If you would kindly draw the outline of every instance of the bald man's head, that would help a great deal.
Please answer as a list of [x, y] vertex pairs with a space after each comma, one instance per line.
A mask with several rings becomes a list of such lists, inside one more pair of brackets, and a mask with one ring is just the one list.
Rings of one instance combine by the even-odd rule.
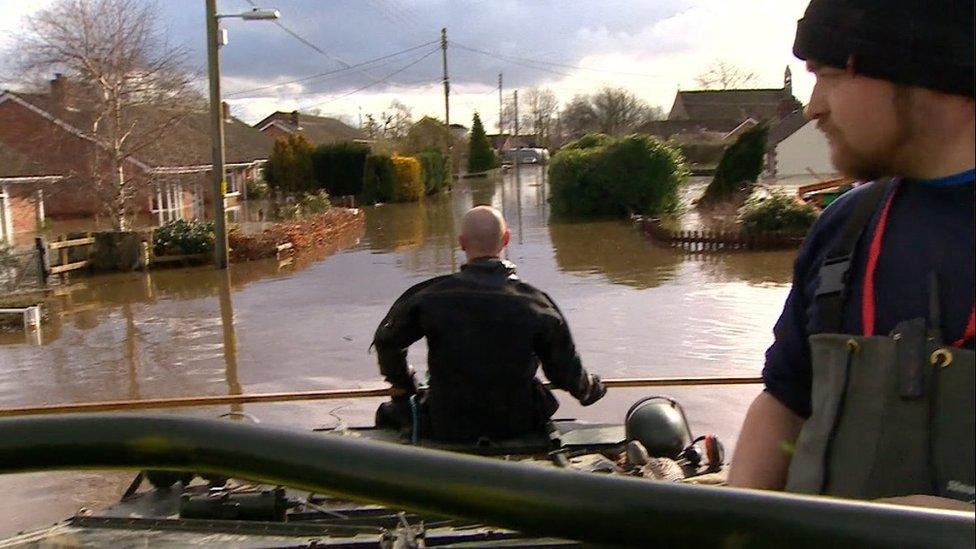
[[459, 243], [469, 260], [484, 257], [497, 257], [508, 243], [510, 235], [504, 219], [499, 211], [492, 207], [483, 205], [475, 207], [468, 211], [463, 218]]

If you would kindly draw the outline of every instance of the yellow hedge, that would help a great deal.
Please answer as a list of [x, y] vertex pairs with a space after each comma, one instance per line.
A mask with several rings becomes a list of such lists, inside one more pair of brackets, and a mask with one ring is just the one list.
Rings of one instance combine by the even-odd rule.
[[413, 201], [418, 201], [422, 197], [424, 190], [423, 183], [421, 177], [421, 167], [417, 158], [393, 155], [392, 159], [394, 166], [395, 177], [394, 196], [394, 201], [400, 202]]

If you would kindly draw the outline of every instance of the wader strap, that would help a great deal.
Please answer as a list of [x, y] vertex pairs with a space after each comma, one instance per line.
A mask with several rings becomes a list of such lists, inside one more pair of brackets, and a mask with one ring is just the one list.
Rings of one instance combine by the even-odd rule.
[[818, 325], [814, 333], [838, 333], [842, 332], [843, 307], [849, 293], [848, 278], [854, 250], [870, 219], [889, 188], [892, 180], [873, 181], [855, 206], [839, 238], [829, 252], [819, 271], [820, 282], [814, 295], [818, 306]]

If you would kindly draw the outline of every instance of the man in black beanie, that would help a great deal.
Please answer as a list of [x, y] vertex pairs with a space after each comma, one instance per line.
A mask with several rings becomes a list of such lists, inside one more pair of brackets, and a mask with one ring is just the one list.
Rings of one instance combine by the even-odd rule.
[[775, 340], [767, 352], [763, 375], [766, 390], [753, 402], [742, 429], [729, 477], [730, 485], [973, 510], [976, 370], [974, 366], [974, 290], [976, 286], [974, 166], [976, 162], [976, 110], [974, 106], [974, 1], [846, 0], [812, 0], [798, 25], [793, 52], [817, 78], [806, 113], [828, 137], [833, 162], [840, 171], [866, 182], [828, 207], [808, 235], [795, 261], [793, 286], [774, 331]]

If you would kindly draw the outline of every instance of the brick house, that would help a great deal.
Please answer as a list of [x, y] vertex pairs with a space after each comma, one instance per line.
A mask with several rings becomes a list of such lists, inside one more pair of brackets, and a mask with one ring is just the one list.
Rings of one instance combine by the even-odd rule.
[[677, 91], [668, 119], [645, 123], [638, 131], [666, 139], [677, 136], [698, 137], [707, 140], [720, 140], [748, 120], [768, 123], [772, 126], [802, 108], [802, 103], [792, 94], [792, 78], [790, 68], [786, 68], [783, 88], [706, 90]]
[[30, 160], [0, 143], [0, 167], [5, 175], [0, 181], [0, 244], [15, 244], [14, 234], [32, 232], [45, 220], [43, 193], [45, 187], [61, 183], [64, 179], [54, 171]]
[[368, 138], [363, 131], [348, 125], [335, 118], [309, 115], [297, 111], [287, 112], [276, 111], [255, 124], [254, 128], [276, 140], [280, 139], [284, 140], [290, 135], [297, 133], [302, 135], [315, 145], [334, 143], [340, 141], [364, 141]]
[[[6, 155], [16, 161], [0, 163], [0, 188], [4, 189], [13, 234], [27, 231], [45, 217], [53, 219], [90, 219], [96, 225], [105, 221], [104, 200], [100, 200], [91, 175], [97, 170], [107, 170], [106, 149], [83, 130], [97, 123], [94, 115], [71, 101], [64, 90], [68, 83], [60, 75], [53, 80], [47, 93], [0, 92], [0, 143]], [[126, 164], [126, 177], [131, 179], [136, 193], [132, 200], [135, 225], [154, 225], [178, 218], [205, 218], [212, 198], [209, 174], [212, 166], [208, 111], [200, 109], [181, 116], [171, 128], [132, 153]], [[226, 201], [229, 219], [239, 210], [246, 183], [260, 178], [260, 169], [270, 154], [274, 141], [234, 117], [225, 116], [225, 145], [227, 192]], [[173, 114], [147, 107], [132, 112], [134, 134], [173, 118]], [[28, 195], [37, 203], [35, 210], [43, 214], [31, 220], [23, 203]]]

